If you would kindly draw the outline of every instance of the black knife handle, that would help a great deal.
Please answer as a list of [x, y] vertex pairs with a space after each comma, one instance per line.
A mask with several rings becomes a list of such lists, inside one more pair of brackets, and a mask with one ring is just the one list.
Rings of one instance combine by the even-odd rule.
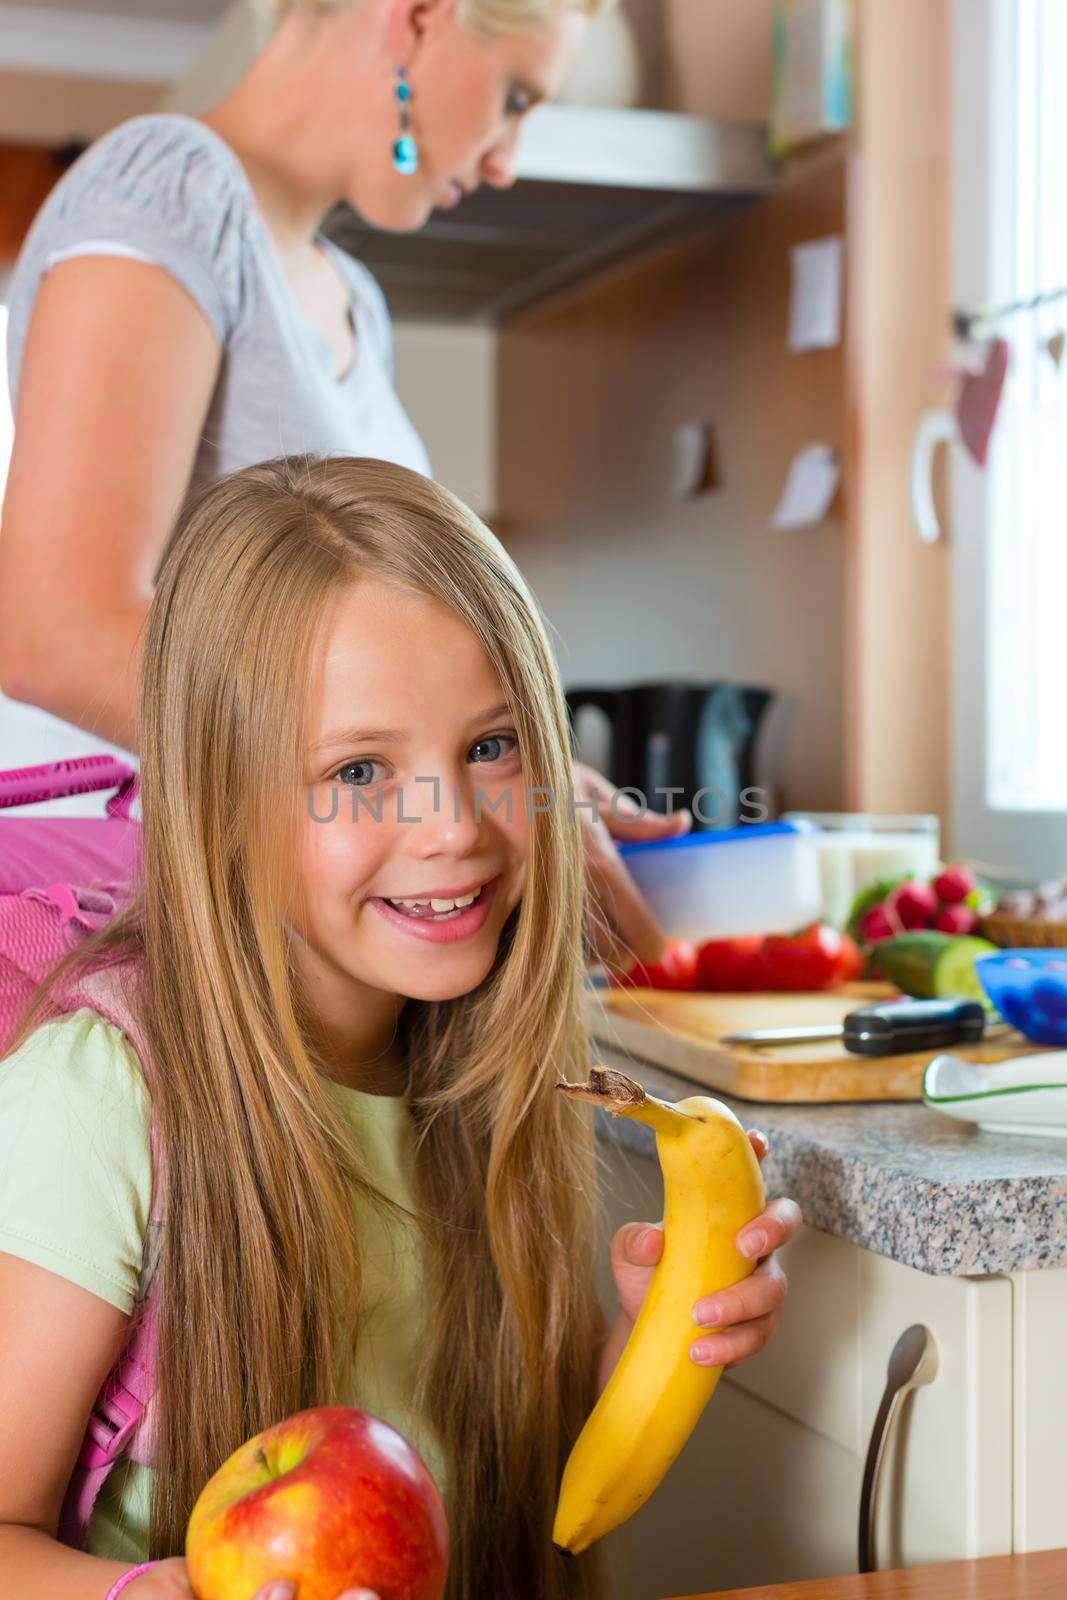
[[934, 1050], [957, 1044], [978, 1042], [983, 1038], [986, 1022], [985, 1008], [976, 1000], [923, 1000], [905, 999], [866, 1007], [848, 1014], [844, 1020], [843, 1042], [850, 1052], [866, 1056], [878, 1056]]

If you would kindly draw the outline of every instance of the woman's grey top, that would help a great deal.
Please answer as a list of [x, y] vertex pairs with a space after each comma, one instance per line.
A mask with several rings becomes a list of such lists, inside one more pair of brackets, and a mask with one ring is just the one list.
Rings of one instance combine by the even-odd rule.
[[[428, 456], [394, 389], [391, 327], [383, 295], [369, 271], [321, 236], [316, 241], [335, 263], [349, 287], [357, 354], [347, 373], [335, 379], [333, 351], [299, 310], [243, 167], [231, 147], [197, 118], [156, 113], [131, 119], [102, 137], [81, 156], [53, 190], [31, 228], [8, 288], [8, 367], [12, 406], [16, 403], [24, 343], [38, 286], [52, 265], [85, 254], [123, 255], [161, 265], [189, 293], [213, 327], [222, 347], [220, 372], [196, 455], [189, 496], [240, 467], [283, 454], [341, 454], [379, 457], [430, 474]], [[0, 766], [27, 765], [116, 748], [42, 711], [0, 697]], [[90, 799], [61, 803], [64, 815], [101, 809]]]

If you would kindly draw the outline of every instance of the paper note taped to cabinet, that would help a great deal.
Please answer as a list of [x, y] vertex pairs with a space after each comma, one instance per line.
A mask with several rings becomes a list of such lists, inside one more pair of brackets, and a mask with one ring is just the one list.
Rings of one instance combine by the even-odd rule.
[[794, 247], [791, 253], [792, 267], [792, 288], [788, 340], [788, 351], [795, 353], [835, 348], [841, 341], [843, 259], [843, 238], [832, 236]]
[[816, 444], [801, 451], [792, 463], [783, 492], [771, 521], [771, 528], [776, 531], [793, 531], [814, 526], [824, 520], [836, 496], [840, 481], [840, 465], [836, 454], [830, 446]]

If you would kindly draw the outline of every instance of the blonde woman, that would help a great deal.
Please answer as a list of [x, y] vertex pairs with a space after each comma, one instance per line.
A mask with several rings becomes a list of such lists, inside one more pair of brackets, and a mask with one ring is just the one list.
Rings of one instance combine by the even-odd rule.
[[[560, 90], [599, 0], [281, 0], [276, 33], [233, 90], [202, 118], [156, 114], [134, 118], [98, 140], [62, 179], [37, 219], [21, 254], [9, 294], [9, 368], [16, 427], [0, 550], [0, 765], [29, 765], [102, 750], [128, 756], [140, 749], [135, 702], [141, 635], [166, 538], [184, 503], [219, 477], [261, 460], [299, 452], [373, 456], [429, 473], [428, 457], [394, 390], [390, 325], [382, 294], [366, 269], [319, 234], [324, 213], [343, 198], [376, 228], [409, 231], [481, 184], [510, 186], [518, 133], [529, 109]], [[591, 936], [594, 955], [623, 960], [614, 935], [642, 959], [659, 959], [664, 937], [608, 837], [649, 838], [686, 830], [690, 819], [633, 818], [633, 802], [580, 766], [575, 780], [587, 797], [598, 788], [600, 817], [584, 812], [588, 873], [603, 915]]]
[[[294, 460], [254, 467], [211, 489], [175, 538], [148, 615], [141, 694], [144, 882], [137, 899], [66, 962], [130, 959], [146, 1056], [144, 1071], [124, 1035], [88, 1007], [52, 1022], [30, 1012], [0, 1070], [0, 1566], [18, 1600], [101, 1600], [133, 1565], [159, 1559], [123, 1589], [124, 1600], [184, 1598], [183, 1531], [198, 1489], [245, 1437], [302, 1408], [343, 1400], [393, 1422], [420, 1449], [443, 1490], [452, 1529], [449, 1600], [575, 1600], [600, 1594], [596, 1558], [563, 1559], [551, 1546], [552, 1515], [563, 1462], [636, 1317], [663, 1234], [634, 1223], [612, 1248], [621, 1313], [610, 1331], [593, 1290], [595, 1179], [592, 1121], [553, 1092], [558, 1078], [585, 1076], [589, 1058], [582, 1009], [582, 850], [573, 814], [565, 703], [538, 605], [502, 547], [466, 507], [424, 477], [383, 462]], [[55, 1543], [56, 1514], [93, 1398], [122, 1343], [151, 1201], [149, 1106], [161, 1139], [167, 1221], [159, 1274], [158, 1426], [153, 1463], [107, 1485], [83, 1555]], [[693, 1326], [693, 1360], [727, 1365], [761, 1348], [776, 1325], [785, 1283], [772, 1255], [740, 1289], [720, 1295], [714, 1335]], [[761, 1259], [797, 1231], [796, 1206], [780, 1200], [744, 1232], [740, 1248]], [[413, 901], [472, 896], [470, 905], [431, 912]]]

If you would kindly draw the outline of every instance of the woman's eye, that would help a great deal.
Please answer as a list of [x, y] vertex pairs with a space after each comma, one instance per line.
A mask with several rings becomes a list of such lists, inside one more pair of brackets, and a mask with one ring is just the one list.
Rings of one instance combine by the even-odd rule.
[[347, 763], [337, 771], [331, 781], [344, 783], [354, 787], [366, 786], [373, 781], [373, 776], [366, 776], [352, 780], [346, 779], [345, 774], [352, 773], [372, 773], [374, 767], [381, 764], [370, 760], [362, 760]]
[[499, 747], [503, 745], [509, 745], [517, 750], [517, 739], [510, 735], [495, 735], [481, 740], [472, 747], [472, 752], [489, 748], [494, 752], [484, 759], [490, 762], [502, 759], [504, 754], [512, 753], [509, 751], [501, 752]]

